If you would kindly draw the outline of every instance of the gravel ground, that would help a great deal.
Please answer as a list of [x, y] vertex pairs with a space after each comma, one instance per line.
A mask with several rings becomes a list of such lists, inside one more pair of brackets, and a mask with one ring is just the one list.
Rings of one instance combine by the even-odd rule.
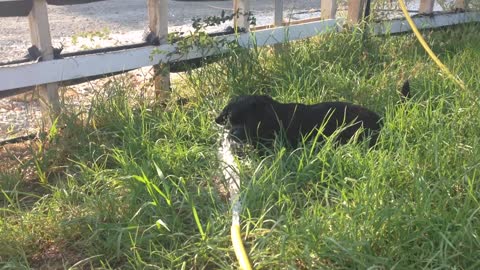
[[[140, 43], [147, 24], [147, 5], [145, 0], [108, 0], [94, 3], [69, 6], [48, 6], [49, 19], [53, 44], [57, 47], [61, 42], [66, 46], [64, 51], [74, 51], [89, 45], [78, 41], [80, 37], [85, 37], [87, 33], [99, 32], [101, 43], [96, 41], [95, 46], [108, 46], [117, 44]], [[30, 37], [27, 17], [13, 17], [11, 18], [0, 18], [0, 62], [21, 58], [26, 54], [26, 50], [30, 45]], [[182, 1], [169, 1], [169, 24], [170, 30], [185, 29], [191, 24], [191, 19], [195, 17], [205, 17], [211, 15], [220, 15], [222, 10], [231, 11], [234, 4], [230, 1], [200, 1], [196, 2]], [[259, 24], [267, 24], [273, 21], [273, 0], [263, 1], [251, 0], [251, 8]], [[283, 0], [287, 17], [296, 12], [303, 12], [314, 9], [319, 9], [321, 0]], [[72, 38], [81, 44], [72, 44]], [[306, 17], [300, 14], [294, 17]]]
[[[87, 49], [135, 43], [141, 42], [147, 25], [147, 8], [145, 0], [109, 0], [100, 2], [70, 6], [48, 6], [49, 18], [53, 45], [57, 47], [64, 45], [63, 53]], [[40, 123], [40, 110], [37, 101], [33, 100], [26, 94], [12, 98], [0, 99], [0, 141], [8, 138], [27, 134], [37, 130]], [[192, 18], [213, 15], [220, 15], [222, 10], [231, 11], [233, 6], [232, 0], [224, 1], [204, 1], [194, 2], [169, 0], [169, 31], [189, 31]], [[27, 48], [31, 46], [27, 17], [13, 17], [11, 18], [0, 18], [0, 63], [22, 58], [26, 53]], [[284, 0], [284, 18], [295, 20], [319, 16], [320, 0]], [[93, 95], [93, 86], [100, 88], [109, 79], [103, 79], [70, 87], [64, 94], [68, 97], [65, 101], [67, 105], [78, 106], [79, 101], [88, 102]], [[270, 24], [273, 20], [273, 0], [251, 0], [251, 9], [257, 21], [257, 25]], [[145, 68], [131, 72], [127, 75], [145, 81]], [[408, 6], [413, 9], [418, 8], [418, 4], [413, 3]], [[435, 10], [439, 10], [440, 6], [435, 6]], [[220, 29], [210, 29], [215, 31]]]

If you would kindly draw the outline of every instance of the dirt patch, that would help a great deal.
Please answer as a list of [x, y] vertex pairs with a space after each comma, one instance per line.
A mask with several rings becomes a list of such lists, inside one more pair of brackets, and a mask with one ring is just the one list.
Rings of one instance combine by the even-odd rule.
[[[72, 265], [81, 260], [83, 256], [77, 252], [68, 249], [66, 243], [50, 241], [42, 244], [42, 248], [32, 255], [30, 259], [31, 267], [42, 270], [45, 269], [65, 269], [65, 266]], [[87, 269], [86, 265], [83, 267], [79, 266], [80, 269]]]
[[31, 162], [33, 158], [33, 152], [37, 145], [32, 141], [20, 142], [22, 143], [8, 144], [0, 147], [0, 170], [3, 174], [7, 175], [8, 174], [12, 175], [16, 174], [21, 176], [24, 180], [28, 181], [32, 181], [37, 179], [34, 166]]

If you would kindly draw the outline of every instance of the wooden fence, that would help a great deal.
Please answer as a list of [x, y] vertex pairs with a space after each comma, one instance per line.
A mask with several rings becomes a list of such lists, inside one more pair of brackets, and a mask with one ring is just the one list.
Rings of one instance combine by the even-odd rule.
[[[58, 90], [59, 83], [71, 82], [83, 78], [97, 78], [103, 75], [111, 75], [146, 66], [153, 66], [157, 69], [168, 69], [168, 64], [177, 61], [195, 59], [221, 53], [226, 48], [217, 48], [208, 50], [197, 48], [192, 48], [186, 53], [179, 54], [175, 44], [167, 44], [168, 26], [168, 0], [147, 0], [149, 24], [150, 31], [159, 42], [158, 46], [146, 44], [126, 49], [66, 57], [55, 59], [51, 40], [47, 9], [47, 0], [33, 0], [32, 6], [28, 14], [32, 42], [41, 52], [42, 61], [0, 67], [0, 98], [30, 90], [36, 87], [39, 91], [43, 113], [58, 113], [60, 109]], [[320, 17], [296, 22], [285, 22], [283, 15], [283, 0], [274, 0], [274, 20], [270, 26], [265, 26], [250, 28], [249, 22], [245, 14], [249, 14], [249, 0], [233, 0], [233, 9], [241, 14], [234, 19], [234, 25], [246, 29], [246, 33], [226, 35], [214, 38], [235, 41], [244, 47], [274, 45], [282, 42], [306, 38], [330, 31], [341, 31], [345, 20], [336, 18], [337, 5], [335, 0], [322, 0]], [[432, 15], [434, 0], [420, 0], [419, 13], [432, 16], [417, 16], [413, 19], [419, 28], [431, 28], [464, 23], [480, 20], [480, 12], [465, 12], [464, 0], [455, 0], [456, 9], [463, 12], [439, 14]], [[408, 24], [402, 19], [372, 23], [371, 29], [378, 34], [389, 32], [394, 33], [410, 31]], [[366, 0], [348, 0], [348, 8], [347, 23], [354, 24], [362, 20]], [[155, 88], [160, 91], [169, 91], [169, 72], [164, 72], [155, 77]], [[22, 1], [20, 0], [0, 0], [0, 4], [6, 1]]]

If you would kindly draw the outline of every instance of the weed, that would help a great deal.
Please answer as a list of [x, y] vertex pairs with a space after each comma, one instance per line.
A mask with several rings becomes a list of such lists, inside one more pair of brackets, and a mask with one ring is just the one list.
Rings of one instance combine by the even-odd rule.
[[[461, 90], [447, 78], [442, 76], [412, 35], [378, 37], [370, 36], [365, 44], [361, 35], [344, 32], [285, 44], [279, 54], [268, 49], [236, 50], [217, 62], [187, 73], [183, 91], [189, 93], [189, 102], [186, 106], [170, 104], [166, 107], [150, 107], [120, 80], [111, 84], [93, 102], [89, 117], [81, 124], [71, 118], [43, 150], [37, 172], [43, 184], [41, 193], [27, 192], [18, 173], [2, 174], [0, 202], [0, 266], [8, 268], [26, 268], [56, 265], [107, 268], [228, 269], [238, 267], [229, 239], [230, 205], [218, 191], [220, 161], [216, 157], [219, 130], [213, 118], [232, 96], [246, 93], [269, 94], [279, 101], [313, 103], [328, 100], [346, 100], [366, 106], [384, 116], [384, 125], [377, 147], [370, 150], [362, 144], [352, 144], [336, 147], [329, 141], [322, 145], [304, 142], [298, 150], [286, 150], [280, 141], [262, 157], [250, 151], [240, 164], [243, 197], [242, 230], [249, 256], [257, 269], [341, 269], [394, 268], [400, 269], [437, 268], [477, 269], [480, 261], [479, 221], [480, 111], [478, 104], [480, 84], [478, 73], [480, 60], [478, 24], [426, 32], [428, 41], [450, 69], [465, 81], [468, 90]], [[413, 98], [405, 103], [399, 103], [398, 88], [408, 77], [411, 82]], [[50, 164], [63, 169], [52, 177]]]

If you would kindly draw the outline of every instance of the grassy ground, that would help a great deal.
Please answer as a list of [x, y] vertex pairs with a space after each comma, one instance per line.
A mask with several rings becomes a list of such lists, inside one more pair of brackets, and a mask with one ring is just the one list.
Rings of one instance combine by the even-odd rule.
[[[289, 44], [277, 55], [266, 49], [236, 52], [219, 62], [188, 74], [184, 84], [176, 86], [179, 93], [188, 93], [189, 102], [185, 105], [168, 104], [166, 108], [151, 106], [130, 91], [128, 85], [118, 80], [94, 100], [85, 125], [79, 124], [74, 113], [65, 115], [66, 128], [62, 131], [52, 130], [49, 136], [31, 145], [29, 158], [21, 160], [19, 166], [10, 165], [0, 173], [0, 266], [6, 269], [79, 267], [154, 269], [229, 269], [237, 267], [229, 236], [231, 210], [222, 185], [219, 160], [216, 155], [219, 128], [212, 121], [231, 96], [243, 93], [266, 93], [281, 101], [313, 103], [328, 100], [346, 100], [364, 105], [384, 116], [384, 128], [377, 148], [369, 150], [357, 143], [334, 148], [328, 142], [322, 146], [307, 143], [297, 150], [288, 150], [279, 145], [264, 158], [254, 153], [239, 163], [245, 209], [242, 214], [242, 230], [249, 255], [255, 269], [478, 269], [480, 265], [480, 146], [480, 108], [478, 104], [480, 84], [480, 37], [477, 25], [424, 33], [433, 49], [451, 70], [466, 82], [467, 90], [460, 89], [434, 66], [412, 35], [389, 37], [370, 37], [363, 46], [360, 34], [337, 34]], [[407, 77], [411, 82], [413, 98], [405, 104], [399, 104], [398, 89]]]

